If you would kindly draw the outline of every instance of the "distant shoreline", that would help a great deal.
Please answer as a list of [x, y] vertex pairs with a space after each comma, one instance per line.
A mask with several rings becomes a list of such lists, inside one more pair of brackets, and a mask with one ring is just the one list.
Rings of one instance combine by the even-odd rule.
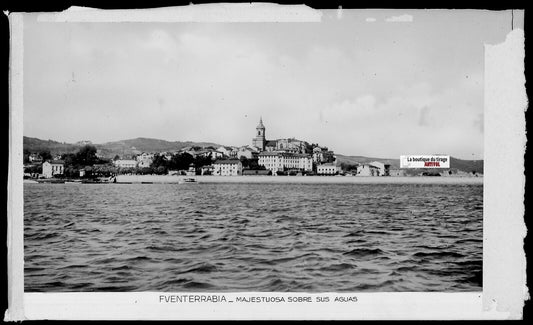
[[417, 177], [397, 177], [387, 176], [377, 177], [351, 176], [254, 176], [181, 176], [159, 175], [117, 175], [117, 183], [178, 183], [187, 178], [194, 178], [199, 183], [284, 183], [345, 184], [357, 183], [362, 184], [366, 183], [375, 184], [474, 184], [483, 184], [483, 177], [456, 177], [452, 176], [438, 177], [433, 176]]

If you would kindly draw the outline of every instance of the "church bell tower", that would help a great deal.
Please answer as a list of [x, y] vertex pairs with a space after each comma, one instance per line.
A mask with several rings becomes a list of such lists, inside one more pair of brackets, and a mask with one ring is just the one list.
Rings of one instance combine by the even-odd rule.
[[266, 142], [265, 135], [265, 126], [264, 126], [262, 121], [262, 117], [261, 117], [258, 125], [256, 128], [256, 135], [253, 139], [253, 146], [259, 149], [260, 151], [264, 151]]

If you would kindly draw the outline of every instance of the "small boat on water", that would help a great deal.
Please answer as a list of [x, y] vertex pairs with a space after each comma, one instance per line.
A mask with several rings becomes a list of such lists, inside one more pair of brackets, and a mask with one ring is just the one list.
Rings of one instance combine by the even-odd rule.
[[192, 183], [198, 183], [195, 178], [184, 178], [184, 179], [179, 181], [179, 184]]
[[36, 182], [44, 184], [64, 184], [65, 182], [65, 180], [59, 179], [37, 179]]
[[82, 180], [69, 180], [65, 181], [65, 184], [81, 184], [82, 182]]
[[23, 183], [37, 184], [40, 183], [34, 180], [26, 179], [25, 179], [24, 178]]
[[102, 177], [90, 179], [85, 179], [81, 181], [81, 183], [86, 184], [103, 184], [116, 183], [116, 176], [113, 176], [109, 177]]

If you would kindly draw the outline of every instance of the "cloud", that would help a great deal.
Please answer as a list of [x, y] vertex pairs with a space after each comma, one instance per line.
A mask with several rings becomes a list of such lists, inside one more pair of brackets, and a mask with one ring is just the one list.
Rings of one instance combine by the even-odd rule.
[[386, 22], [413, 22], [413, 17], [412, 15], [404, 14], [405, 15], [396, 16], [392, 16], [385, 19]]
[[[348, 11], [343, 11], [343, 19], [337, 20], [333, 14], [327, 24], [294, 25], [272, 24], [52, 24], [33, 26], [25, 36], [24, 135], [71, 142], [87, 138], [97, 143], [143, 136], [172, 140], [210, 141], [233, 145], [250, 144], [260, 114], [267, 127], [267, 138], [295, 137], [327, 146], [340, 153], [393, 157], [405, 152], [482, 152], [483, 72], [482, 43], [472, 41], [475, 35], [468, 30], [447, 38], [442, 36], [442, 25], [433, 21], [428, 29], [420, 18], [413, 24], [367, 24], [376, 19], [363, 13], [355, 17]], [[450, 61], [448, 48], [459, 48]], [[376, 27], [388, 32], [376, 34]]]
[[326, 123], [343, 124], [348, 123], [352, 123], [358, 119], [363, 118], [367, 118], [373, 114], [375, 110], [375, 105], [376, 101], [373, 95], [365, 95], [352, 100], [344, 100], [340, 102], [336, 102], [327, 107], [323, 110], [320, 111], [321, 122]]
[[364, 20], [367, 22], [375, 22], [376, 20], [376, 18], [370, 17], [369, 17]]

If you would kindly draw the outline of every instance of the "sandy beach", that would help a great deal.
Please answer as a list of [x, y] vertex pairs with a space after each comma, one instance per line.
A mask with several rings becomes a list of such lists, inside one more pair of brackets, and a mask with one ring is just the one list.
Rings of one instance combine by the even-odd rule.
[[[192, 176], [200, 183], [320, 183], [329, 184], [336, 183], [343, 184], [350, 183], [403, 184], [483, 184], [483, 177], [381, 177], [341, 176]], [[117, 175], [117, 183], [178, 183], [186, 178], [191, 178], [191, 176], [150, 175]]]

